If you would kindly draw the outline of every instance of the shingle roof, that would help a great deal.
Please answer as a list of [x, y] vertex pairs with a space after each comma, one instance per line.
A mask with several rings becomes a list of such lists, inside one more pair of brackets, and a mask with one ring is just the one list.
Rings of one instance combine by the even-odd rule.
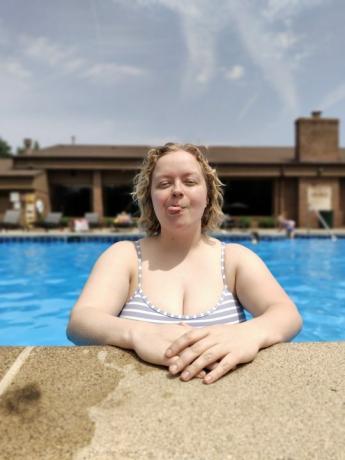
[[[101, 145], [56, 145], [51, 147], [41, 149], [33, 152], [27, 156], [37, 157], [76, 158], [88, 158], [92, 157], [105, 158], [143, 158], [151, 146], [145, 145], [119, 145], [115, 146]], [[294, 147], [250, 147], [208, 146], [207, 156], [211, 162], [224, 163], [232, 162], [237, 163], [251, 163], [255, 162], [262, 163], [275, 162], [282, 163], [291, 162], [294, 158]]]
[[[26, 157], [45, 158], [67, 158], [84, 159], [90, 158], [115, 159], [142, 159], [151, 146], [147, 145], [67, 145], [62, 144], [40, 149], [24, 156]], [[283, 146], [262, 146], [258, 147], [254, 146], [217, 146], [207, 146], [207, 156], [210, 162], [221, 163], [255, 163], [259, 164], [274, 163], [284, 164], [293, 162], [295, 159], [295, 148]], [[345, 148], [340, 148], [341, 161], [345, 161]]]
[[42, 173], [44, 171], [40, 170], [34, 170], [30, 169], [24, 170], [17, 169], [9, 170], [1, 170], [0, 168], [0, 177], [33, 177]]

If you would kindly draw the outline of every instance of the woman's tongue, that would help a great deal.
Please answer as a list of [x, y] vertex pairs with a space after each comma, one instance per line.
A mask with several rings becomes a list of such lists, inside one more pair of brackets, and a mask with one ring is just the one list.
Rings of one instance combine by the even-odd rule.
[[168, 212], [171, 214], [178, 214], [182, 209], [182, 207], [178, 205], [170, 205], [168, 208]]

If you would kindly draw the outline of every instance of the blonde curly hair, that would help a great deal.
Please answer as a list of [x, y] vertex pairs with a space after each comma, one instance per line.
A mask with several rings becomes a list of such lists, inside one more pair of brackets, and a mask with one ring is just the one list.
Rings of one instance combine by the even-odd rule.
[[150, 149], [144, 159], [142, 165], [140, 172], [134, 177], [134, 189], [131, 195], [133, 199], [137, 204], [140, 210], [139, 225], [150, 236], [160, 234], [160, 224], [155, 214], [151, 198], [151, 185], [153, 172], [159, 158], [170, 152], [183, 151], [191, 153], [196, 159], [200, 165], [203, 173], [207, 188], [207, 204], [202, 219], [201, 225], [203, 233], [217, 229], [225, 217], [222, 211], [223, 201], [223, 196], [222, 183], [218, 177], [215, 169], [211, 168], [206, 157], [202, 152], [200, 148], [192, 144], [188, 144], [166, 143], [165, 145]]

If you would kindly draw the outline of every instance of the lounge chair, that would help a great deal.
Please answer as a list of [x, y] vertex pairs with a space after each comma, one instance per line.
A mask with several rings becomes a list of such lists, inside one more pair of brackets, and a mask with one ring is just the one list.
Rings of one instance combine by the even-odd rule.
[[60, 212], [50, 212], [52, 213], [48, 213], [41, 225], [45, 228], [47, 229], [50, 228], [56, 228], [61, 227], [62, 213]]
[[88, 223], [90, 228], [97, 227], [99, 227], [100, 223], [99, 214], [95, 212], [91, 213], [85, 213], [84, 216]]
[[18, 228], [21, 226], [20, 223], [21, 212], [17, 210], [7, 210], [4, 215], [2, 222], [0, 223], [0, 227], [3, 228]]

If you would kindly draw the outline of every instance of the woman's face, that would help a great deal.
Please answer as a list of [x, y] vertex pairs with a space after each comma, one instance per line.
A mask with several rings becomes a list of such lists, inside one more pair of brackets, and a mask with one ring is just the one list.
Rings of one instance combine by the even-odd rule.
[[196, 158], [192, 154], [182, 150], [174, 152], [170, 152], [162, 156], [157, 162], [152, 175], [151, 188], [151, 198], [156, 216], [162, 227], [174, 227], [176, 228], [187, 227], [191, 225], [201, 225], [201, 221], [207, 202], [207, 188], [204, 176], [200, 165]]

